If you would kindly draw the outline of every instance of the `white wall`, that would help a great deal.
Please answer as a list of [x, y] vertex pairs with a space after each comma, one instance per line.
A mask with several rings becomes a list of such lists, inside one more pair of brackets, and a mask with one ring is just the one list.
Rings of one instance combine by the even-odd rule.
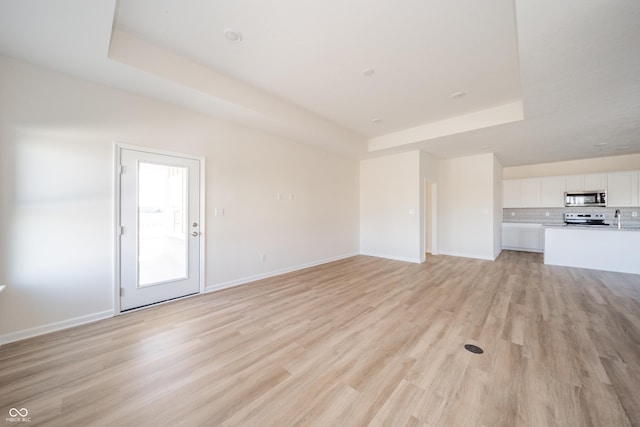
[[631, 154], [627, 155], [614, 156], [580, 160], [549, 163], [504, 168], [503, 173], [503, 179], [511, 179], [535, 177], [577, 174], [609, 172], [640, 169], [640, 154]]
[[440, 170], [438, 188], [438, 196], [439, 210], [438, 218], [439, 228], [439, 252], [443, 254], [484, 259], [495, 259], [496, 253], [495, 246], [497, 239], [494, 235], [495, 229], [498, 223], [494, 212], [501, 203], [496, 201], [495, 187], [496, 177], [496, 160], [493, 154], [480, 155], [451, 159], [440, 160]]
[[[221, 121], [180, 108], [90, 83], [0, 56], [0, 148], [1, 152], [0, 281], [8, 286], [0, 296], [0, 340], [10, 340], [110, 315], [113, 309], [114, 278], [113, 233], [113, 141], [206, 157], [206, 285], [209, 290], [357, 253], [359, 241], [358, 161]], [[225, 217], [213, 217], [213, 207], [225, 207]], [[266, 262], [261, 263], [259, 253], [266, 253]], [[277, 201], [276, 193], [286, 194], [283, 200]]]
[[422, 243], [421, 225], [424, 221], [421, 217], [423, 198], [421, 194], [420, 169], [420, 151], [413, 151], [388, 156], [364, 160], [360, 162], [360, 250], [362, 254], [414, 262], [423, 262], [424, 253], [421, 249]]

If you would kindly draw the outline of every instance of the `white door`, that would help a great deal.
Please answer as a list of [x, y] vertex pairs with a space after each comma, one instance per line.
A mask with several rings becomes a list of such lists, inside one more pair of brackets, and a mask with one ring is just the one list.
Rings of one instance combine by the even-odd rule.
[[121, 169], [120, 186], [120, 310], [124, 311], [200, 292], [200, 161], [193, 159], [126, 149], [120, 149]]

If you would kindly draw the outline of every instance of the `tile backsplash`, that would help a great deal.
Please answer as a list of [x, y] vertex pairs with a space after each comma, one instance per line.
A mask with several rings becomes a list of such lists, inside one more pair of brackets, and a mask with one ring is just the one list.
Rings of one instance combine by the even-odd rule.
[[[640, 207], [620, 208], [587, 207], [585, 208], [507, 208], [503, 209], [503, 222], [514, 223], [564, 224], [564, 213], [604, 213], [606, 218], [605, 222], [611, 224], [616, 223], [617, 219], [614, 218], [615, 210], [619, 209], [622, 215], [621, 218], [622, 224], [626, 226], [640, 226]], [[631, 216], [633, 212], [637, 213], [636, 217]]]

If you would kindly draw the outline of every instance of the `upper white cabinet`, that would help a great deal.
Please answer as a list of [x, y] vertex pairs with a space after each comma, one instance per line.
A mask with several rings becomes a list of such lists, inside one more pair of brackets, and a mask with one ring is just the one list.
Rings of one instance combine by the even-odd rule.
[[503, 208], [518, 208], [522, 207], [521, 198], [521, 180], [517, 179], [511, 180], [503, 180]]
[[607, 174], [589, 174], [585, 176], [585, 186], [584, 191], [598, 190], [606, 190], [608, 185], [607, 180]]
[[607, 205], [611, 207], [631, 207], [640, 206], [640, 171], [624, 171], [605, 174], [589, 174], [517, 179], [503, 180], [503, 208], [564, 208], [564, 193], [574, 191], [593, 191], [606, 190], [608, 199]]
[[526, 208], [529, 207], [541, 207], [541, 183], [540, 178], [528, 178], [521, 180], [521, 206]]
[[542, 178], [534, 178], [503, 180], [503, 208], [525, 208], [548, 207], [564, 207], [564, 201], [565, 181], [564, 177], [546, 177]]
[[546, 177], [540, 178], [541, 188], [541, 207], [564, 207], [564, 193], [566, 190], [566, 176], [559, 176], [557, 177]]
[[640, 182], [640, 173], [637, 171], [627, 171], [623, 172], [608, 173], [608, 206], [613, 207], [631, 207], [640, 206], [640, 196], [639, 192]]
[[529, 178], [525, 179], [503, 180], [503, 207], [508, 208], [520, 208], [539, 207], [541, 203], [541, 180], [538, 178]]
[[566, 176], [566, 191], [588, 191], [607, 190], [607, 174], [587, 174], [585, 175], [570, 175]]

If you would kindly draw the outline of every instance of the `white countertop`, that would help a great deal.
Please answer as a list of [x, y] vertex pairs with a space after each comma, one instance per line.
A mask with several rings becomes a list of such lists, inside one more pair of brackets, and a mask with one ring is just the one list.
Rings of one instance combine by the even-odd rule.
[[583, 230], [606, 231], [614, 231], [619, 232], [623, 231], [636, 232], [640, 232], [640, 226], [623, 226], [619, 229], [615, 226], [611, 225], [607, 226], [600, 226], [578, 225], [554, 224], [548, 224], [543, 226], [546, 228], [554, 228], [570, 230]]

